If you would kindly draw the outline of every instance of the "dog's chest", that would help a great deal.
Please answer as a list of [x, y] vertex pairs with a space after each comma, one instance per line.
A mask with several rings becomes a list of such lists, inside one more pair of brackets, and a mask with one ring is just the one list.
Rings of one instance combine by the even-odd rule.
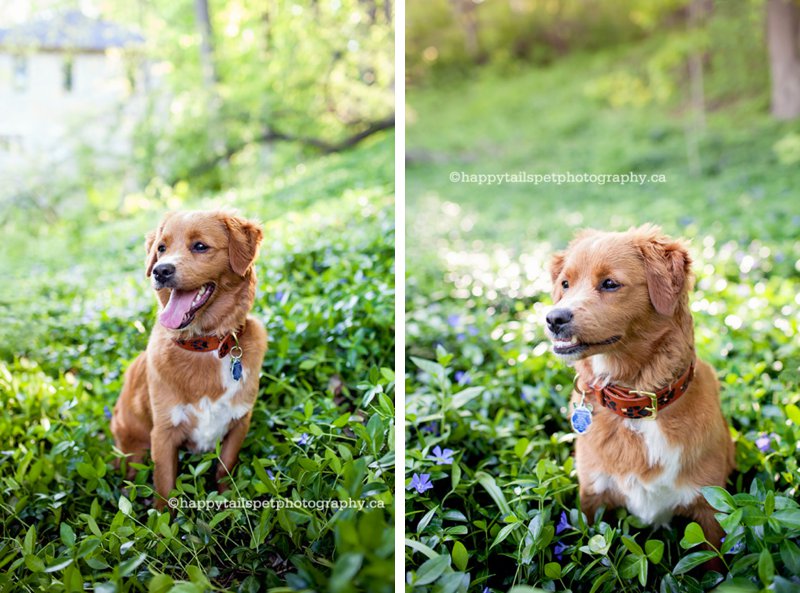
[[230, 356], [219, 360], [222, 394], [215, 398], [204, 395], [196, 403], [178, 404], [173, 407], [170, 412], [172, 424], [176, 427], [188, 422], [191, 426], [189, 434], [190, 448], [196, 452], [204, 452], [214, 449], [218, 441], [223, 438], [228, 431], [231, 422], [240, 419], [248, 413], [251, 406], [247, 403], [241, 400], [247, 373], [243, 368], [241, 379], [237, 381], [233, 377], [230, 366]]
[[662, 471], [654, 477], [648, 476], [647, 480], [635, 473], [605, 473], [601, 471], [592, 472], [593, 486], [598, 493], [608, 490], [613, 490], [624, 498], [625, 505], [632, 514], [649, 524], [658, 524], [668, 522], [677, 507], [690, 504], [698, 495], [698, 490], [691, 486], [677, 486], [677, 481], [682, 465], [682, 448], [668, 442], [656, 421], [625, 419], [624, 428], [640, 435], [649, 467], [659, 465]]

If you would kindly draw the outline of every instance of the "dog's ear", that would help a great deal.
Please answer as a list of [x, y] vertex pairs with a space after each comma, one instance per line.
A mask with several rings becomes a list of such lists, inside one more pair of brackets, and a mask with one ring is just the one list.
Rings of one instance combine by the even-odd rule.
[[157, 231], [151, 231], [146, 234], [145, 239], [146, 263], [146, 277], [150, 277], [154, 266], [157, 260], [157, 251], [155, 247], [155, 242], [157, 234]]
[[691, 271], [691, 258], [685, 245], [681, 242], [659, 234], [653, 234], [639, 246], [644, 260], [646, 279], [650, 299], [656, 311], [661, 314], [667, 316], [673, 315], [681, 297], [688, 290]]
[[259, 223], [234, 216], [227, 215], [224, 220], [229, 234], [229, 259], [232, 270], [240, 276], [244, 276], [256, 258], [259, 246], [263, 237], [263, 232]]
[[561, 289], [560, 285], [556, 284], [556, 281], [563, 269], [565, 263], [566, 255], [565, 250], [560, 252], [557, 252], [552, 255], [549, 267], [552, 285], [551, 294], [553, 301], [559, 300], [561, 295]]

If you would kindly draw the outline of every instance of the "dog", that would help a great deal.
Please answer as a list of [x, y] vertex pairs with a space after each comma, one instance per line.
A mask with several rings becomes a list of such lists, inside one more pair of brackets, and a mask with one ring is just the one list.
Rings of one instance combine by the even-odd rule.
[[599, 508], [625, 507], [646, 524], [665, 525], [673, 515], [687, 516], [701, 525], [708, 541], [718, 548], [724, 533], [714, 516], [715, 512], [700, 493], [701, 486], [724, 486], [735, 462], [734, 444], [720, 406], [719, 387], [713, 367], [695, 357], [693, 319], [687, 302], [692, 280], [690, 256], [684, 242], [666, 237], [657, 226], [646, 225], [620, 233], [588, 230], [579, 233], [564, 251], [553, 255], [551, 265], [553, 307], [546, 314], [546, 330], [555, 355], [574, 366], [577, 375], [570, 403], [570, 420], [577, 435], [575, 451], [581, 509], [591, 522]]
[[267, 346], [267, 333], [262, 323], [249, 314], [254, 302], [256, 283], [254, 264], [264, 234], [259, 224], [229, 213], [193, 211], [169, 213], [155, 230], [146, 235], [146, 276], [151, 278], [160, 306], [158, 322], [152, 330], [146, 350], [137, 357], [126, 371], [122, 391], [114, 409], [111, 424], [115, 445], [128, 459], [128, 479], [136, 474], [130, 463], [142, 463], [148, 449], [154, 463], [155, 508], [162, 510], [177, 478], [178, 449], [185, 446], [195, 452], [211, 451], [222, 441], [215, 479], [220, 493], [227, 488], [220, 481], [232, 471], [249, 428], [252, 409], [258, 393], [259, 374]]

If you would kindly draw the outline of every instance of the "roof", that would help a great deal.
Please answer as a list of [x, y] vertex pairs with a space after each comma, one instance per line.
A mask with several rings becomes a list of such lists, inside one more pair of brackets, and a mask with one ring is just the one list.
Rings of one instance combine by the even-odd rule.
[[139, 34], [113, 22], [91, 18], [76, 10], [52, 13], [10, 28], [0, 29], [0, 46], [13, 47], [31, 47], [40, 49], [53, 50], [103, 51], [110, 48], [117, 48], [144, 43], [144, 38]]

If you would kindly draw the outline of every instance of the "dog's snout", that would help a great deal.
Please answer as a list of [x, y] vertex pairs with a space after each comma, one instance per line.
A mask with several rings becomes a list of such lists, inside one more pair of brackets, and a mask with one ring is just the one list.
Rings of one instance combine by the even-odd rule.
[[156, 265], [153, 269], [153, 274], [158, 282], [165, 282], [173, 278], [176, 270], [175, 266], [173, 264], [163, 263]]
[[552, 309], [546, 316], [546, 320], [548, 327], [554, 334], [559, 332], [562, 328], [571, 322], [573, 318], [573, 313], [568, 309], [560, 308], [562, 309]]

